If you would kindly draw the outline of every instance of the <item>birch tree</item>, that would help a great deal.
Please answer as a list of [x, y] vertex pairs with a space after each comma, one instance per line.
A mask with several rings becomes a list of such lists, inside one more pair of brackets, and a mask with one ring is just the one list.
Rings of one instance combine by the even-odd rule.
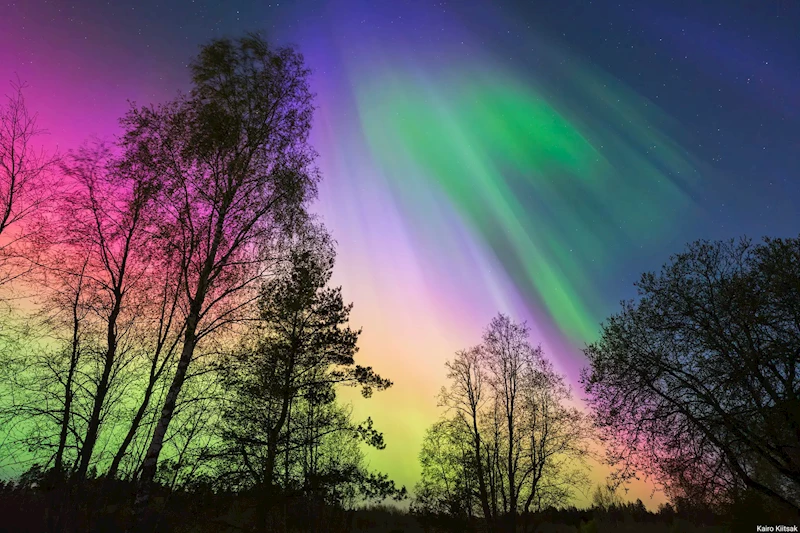
[[203, 47], [191, 66], [193, 86], [190, 94], [160, 106], [132, 109], [123, 122], [127, 131], [123, 142], [127, 166], [144, 181], [159, 184], [158, 230], [154, 239], [180, 268], [184, 311], [183, 338], [176, 366], [145, 456], [137, 499], [137, 509], [146, 504], [165, 437], [196, 348], [203, 339], [241, 317], [256, 302], [258, 284], [270, 272], [276, 258], [276, 243], [302, 212], [305, 202], [316, 193], [317, 171], [311, 166], [315, 155], [307, 142], [313, 106], [302, 56], [288, 48], [272, 48], [256, 34], [236, 40], [218, 39]]

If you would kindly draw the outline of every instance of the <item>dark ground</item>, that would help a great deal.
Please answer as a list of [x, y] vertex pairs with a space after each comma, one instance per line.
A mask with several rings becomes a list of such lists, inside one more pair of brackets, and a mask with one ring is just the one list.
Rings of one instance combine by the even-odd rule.
[[[221, 494], [207, 490], [160, 492], [153, 499], [149, 527], [133, 527], [131, 508], [133, 487], [130, 483], [98, 479], [88, 482], [79, 490], [75, 487], [23, 487], [8, 485], [0, 486], [0, 531], [20, 533], [63, 532], [108, 532], [137, 531], [222, 533], [272, 531], [289, 533], [312, 532], [316, 533], [363, 532], [413, 533], [486, 532], [485, 524], [477, 520], [470, 521], [408, 512], [384, 506], [354, 510], [345, 510], [306, 498], [283, 497], [273, 502], [269, 514], [263, 513], [263, 499], [254, 494]], [[776, 524], [797, 525], [800, 520], [790, 517], [755, 516], [752, 509], [732, 509], [724, 516], [698, 512], [680, 514], [673, 512], [652, 513], [632, 503], [624, 507], [609, 510], [591, 509], [552, 510], [519, 518], [518, 533], [617, 533], [652, 532], [656, 533], [731, 532], [756, 532], [756, 524]]]

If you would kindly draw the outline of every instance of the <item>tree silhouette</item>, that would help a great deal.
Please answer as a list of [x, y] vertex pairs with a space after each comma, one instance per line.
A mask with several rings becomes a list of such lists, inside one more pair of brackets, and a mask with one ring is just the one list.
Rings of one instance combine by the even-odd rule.
[[299, 473], [290, 471], [300, 469], [300, 486], [311, 493], [328, 492], [330, 485], [346, 483], [342, 477], [352, 477], [353, 482], [361, 473], [355, 464], [322, 468], [321, 449], [337, 439], [360, 439], [379, 448], [384, 447], [382, 435], [374, 430], [370, 420], [361, 425], [352, 424], [348, 415], [335, 404], [337, 386], [360, 386], [365, 397], [390, 386], [391, 382], [375, 374], [371, 368], [356, 365], [354, 359], [359, 332], [347, 326], [352, 305], [344, 304], [340, 288], [327, 288], [334, 262], [333, 244], [321, 228], [307, 228], [293, 245], [284, 272], [264, 285], [259, 300], [260, 315], [237, 353], [223, 360], [220, 368], [225, 388], [232, 392], [224, 408], [222, 437], [227, 444], [227, 457], [236, 471], [244, 475], [246, 486], [257, 486], [268, 503], [274, 500], [280, 485], [279, 461], [283, 458], [284, 490]]
[[766, 239], [759, 245], [745, 239], [726, 242], [697, 241], [672, 258], [659, 274], [645, 273], [638, 282], [639, 300], [624, 303], [621, 311], [605, 322], [600, 340], [585, 349], [591, 365], [582, 378], [597, 422], [608, 441], [611, 459], [622, 467], [621, 474], [639, 469], [655, 476], [673, 498], [719, 506], [745, 487], [780, 503], [800, 510], [800, 319], [800, 239]]
[[481, 513], [491, 528], [499, 529], [503, 519], [509, 531], [516, 531], [519, 514], [565, 504], [586, 481], [584, 471], [590, 435], [586, 417], [576, 408], [568, 406], [572, 393], [538, 347], [531, 347], [527, 325], [514, 323], [505, 315], [497, 315], [486, 329], [481, 345], [458, 353], [447, 365], [450, 386], [443, 389], [440, 396], [450, 415], [427, 433], [421, 457], [423, 469], [419, 503], [430, 511], [469, 515]]
[[465, 426], [456, 419], [444, 419], [437, 422], [426, 431], [419, 457], [421, 468], [421, 479], [415, 488], [417, 508], [422, 511], [439, 515], [470, 519], [480, 514], [480, 494], [477, 489], [478, 483], [477, 470], [472, 447], [472, 437]]
[[[153, 254], [145, 244], [151, 233], [152, 216], [150, 212], [155, 190], [153, 185], [127, 173], [103, 145], [93, 147], [85, 146], [70, 157], [63, 168], [73, 184], [73, 191], [65, 197], [62, 207], [65, 212], [63, 246], [75, 249], [74, 257], [85, 252], [87, 261], [75, 266], [85, 273], [92, 296], [87, 303], [92, 317], [96, 323], [98, 342], [91, 354], [97, 358], [97, 373], [77, 468], [74, 474], [79, 481], [85, 477], [92, 460], [114, 378], [126, 364], [134, 345], [128, 340], [135, 323], [144, 313], [131, 293], [149, 273]], [[57, 269], [70, 268], [63, 265], [53, 265]]]
[[307, 144], [312, 108], [303, 57], [288, 48], [272, 50], [262, 38], [252, 35], [236, 40], [217, 40], [203, 47], [191, 67], [194, 85], [190, 95], [183, 96], [166, 105], [132, 110], [122, 122], [127, 129], [123, 144], [128, 171], [157, 186], [159, 211], [154, 243], [161, 246], [180, 270], [184, 311], [183, 340], [176, 367], [144, 460], [137, 502], [139, 509], [146, 505], [161, 449], [198, 343], [213, 332], [238, 319], [255, 300], [258, 283], [268, 273], [275, 260], [275, 246], [286, 228], [300, 216], [304, 202], [315, 193], [316, 171], [310, 166], [315, 155]]
[[49, 154], [34, 144], [37, 138], [45, 133], [37, 124], [38, 117], [28, 109], [24, 96], [25, 85], [19, 81], [11, 83], [12, 91], [0, 105], [0, 286], [9, 289], [8, 285], [28, 273], [35, 264], [47, 219], [45, 211], [58, 191], [59, 182], [54, 171], [59, 163], [59, 156]]

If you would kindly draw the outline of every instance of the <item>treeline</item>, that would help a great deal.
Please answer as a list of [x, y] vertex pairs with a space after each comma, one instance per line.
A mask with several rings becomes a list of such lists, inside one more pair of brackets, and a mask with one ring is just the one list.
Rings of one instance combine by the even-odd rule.
[[383, 448], [383, 437], [369, 419], [357, 422], [335, 396], [339, 386], [360, 386], [364, 398], [392, 384], [355, 360], [359, 332], [348, 327], [350, 309], [339, 289], [328, 287], [335, 258], [334, 242], [306, 209], [320, 179], [308, 137], [314, 105], [302, 56], [289, 48], [272, 48], [256, 34], [238, 40], [214, 40], [191, 62], [192, 91], [164, 104], [132, 108], [120, 121], [122, 132], [113, 143], [90, 142], [60, 157], [38, 150], [36, 116], [28, 111], [20, 83], [0, 109], [0, 270], [4, 304], [0, 348], [0, 467], [5, 477], [22, 474], [23, 485], [56, 494], [60, 505], [47, 507], [51, 530], [86, 529], [86, 495], [122, 487], [136, 500], [127, 510], [132, 528], [152, 525], [152, 492], [202, 487], [225, 493], [256, 492], [264, 503], [254, 521], [267, 530], [275, 528], [277, 496], [300, 495], [323, 506], [405, 495], [385, 475], [367, 470], [361, 444]]

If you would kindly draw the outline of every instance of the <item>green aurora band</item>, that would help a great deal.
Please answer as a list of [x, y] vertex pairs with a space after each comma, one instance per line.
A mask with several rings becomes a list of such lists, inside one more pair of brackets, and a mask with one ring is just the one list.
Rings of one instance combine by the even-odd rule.
[[530, 303], [537, 303], [567, 338], [581, 343], [595, 338], [604, 311], [598, 285], [618, 250], [631, 249], [631, 243], [662, 236], [692, 204], [689, 188], [698, 175], [690, 156], [668, 133], [673, 125], [656, 107], [595, 69], [573, 69], [559, 88], [525, 81], [497, 69], [439, 69], [434, 75], [417, 66], [405, 69], [371, 69], [355, 87], [355, 99], [363, 131], [373, 157], [392, 192], [423, 239], [440, 251], [455, 238], [449, 231], [454, 215], [484, 249], [498, 259], [512, 285]]

